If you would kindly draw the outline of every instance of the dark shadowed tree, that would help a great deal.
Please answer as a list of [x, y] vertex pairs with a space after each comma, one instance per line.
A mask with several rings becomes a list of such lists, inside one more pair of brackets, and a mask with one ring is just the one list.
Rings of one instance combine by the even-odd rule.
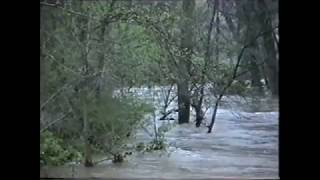
[[193, 45], [193, 17], [195, 4], [195, 0], [186, 0], [182, 2], [183, 16], [183, 23], [181, 29], [181, 46], [183, 50], [183, 55], [179, 62], [179, 67], [182, 73], [179, 74], [178, 83], [178, 106], [179, 110], [178, 115], [178, 120], [179, 124], [184, 123], [189, 123], [190, 115], [190, 93], [189, 88], [190, 76], [191, 60]]

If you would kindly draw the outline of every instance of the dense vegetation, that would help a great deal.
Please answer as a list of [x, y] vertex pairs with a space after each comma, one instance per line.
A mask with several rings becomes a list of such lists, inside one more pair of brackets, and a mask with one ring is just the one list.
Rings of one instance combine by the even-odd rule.
[[[121, 160], [120, 155], [124, 153], [124, 146], [135, 131], [145, 123], [145, 117], [154, 113], [155, 109], [161, 109], [162, 119], [166, 119], [167, 115], [173, 112], [179, 112], [178, 123], [190, 123], [190, 107], [196, 111], [195, 125], [199, 128], [204, 117], [204, 102], [208, 96], [215, 97], [214, 102], [209, 102], [214, 109], [211, 122], [208, 126], [208, 134], [212, 131], [218, 107], [224, 95], [259, 96], [271, 95], [277, 97], [278, 91], [278, 2], [273, 0], [254, 1], [250, 0], [221, 0], [149, 1], [120, 1], [110, 0], [102, 1], [66, 0], [40, 0], [40, 7], [40, 152], [40, 165], [59, 165], [73, 161], [83, 162], [87, 166], [95, 165], [93, 154], [111, 154], [115, 160]], [[132, 96], [130, 88], [141, 87], [169, 87], [163, 107], [158, 107], [151, 103]], [[155, 128], [155, 142], [150, 145], [151, 149], [163, 149], [163, 134]], [[170, 103], [175, 100], [170, 98], [170, 93], [176, 93], [178, 105], [176, 109], [168, 109]], [[207, 86], [211, 93], [204, 93]]]

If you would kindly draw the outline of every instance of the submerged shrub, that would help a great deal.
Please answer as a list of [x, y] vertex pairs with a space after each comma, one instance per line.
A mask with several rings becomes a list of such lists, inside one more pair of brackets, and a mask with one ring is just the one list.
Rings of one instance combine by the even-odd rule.
[[65, 142], [60, 138], [56, 136], [51, 132], [50, 131], [46, 131], [42, 133], [41, 132], [40, 141], [40, 165], [53, 165], [55, 166], [62, 165], [68, 162], [81, 160], [82, 154], [70, 145], [65, 144]]

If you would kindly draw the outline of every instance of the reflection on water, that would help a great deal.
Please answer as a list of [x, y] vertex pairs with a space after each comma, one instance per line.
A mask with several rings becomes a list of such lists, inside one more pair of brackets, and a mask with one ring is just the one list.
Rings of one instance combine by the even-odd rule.
[[[76, 167], [73, 172], [71, 167], [56, 167], [41, 171], [42, 176], [57, 177], [92, 177], [117, 178], [139, 178], [143, 177], [156, 178], [201, 178], [220, 177], [224, 176], [229, 177], [278, 177], [278, 113], [276, 109], [271, 112], [250, 112], [243, 110], [237, 112], [232, 108], [227, 108], [223, 106], [218, 110], [217, 119], [212, 134], [207, 134], [207, 128], [203, 126], [199, 128], [195, 128], [193, 124], [187, 124], [177, 125], [166, 134], [167, 140], [170, 145], [167, 152], [154, 152], [141, 154], [137, 152], [128, 157], [127, 161], [121, 164], [113, 164], [109, 160], [92, 168]], [[148, 141], [149, 136], [140, 132], [137, 136], [137, 142]], [[206, 118], [209, 123], [211, 110], [209, 110]]]

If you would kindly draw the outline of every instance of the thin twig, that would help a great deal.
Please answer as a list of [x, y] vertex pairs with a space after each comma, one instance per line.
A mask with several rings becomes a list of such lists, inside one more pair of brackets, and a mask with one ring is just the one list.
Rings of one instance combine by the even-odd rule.
[[[59, 4], [52, 4], [44, 2], [40, 2], [40, 5], [51, 7], [52, 7], [56, 8], [61, 9], [70, 13], [76, 15], [87, 18], [90, 18], [88, 15], [80, 13], [81, 12], [72, 11], [74, 10], [67, 9], [63, 7], [59, 6]], [[97, 18], [93, 18], [93, 19], [98, 20]]]
[[40, 130], [40, 134], [41, 133], [47, 129], [54, 124], [62, 120], [69, 115], [72, 111], [70, 109], [68, 112], [59, 118], [51, 122], [44, 128]]
[[166, 120], [166, 117], [171, 114], [178, 111], [178, 109], [171, 109], [171, 110], [164, 113], [163, 112], [163, 116], [158, 120]]
[[52, 55], [48, 53], [43, 53], [46, 55], [49, 57], [50, 57], [50, 59], [58, 64], [58, 65], [63, 67], [64, 68], [77, 75], [79, 75], [81, 74], [77, 72], [71, 68], [56, 60], [56, 58]]
[[40, 107], [40, 111], [52, 100], [61, 92], [70, 84], [66, 84], [64, 85], [60, 88], [47, 99]]

